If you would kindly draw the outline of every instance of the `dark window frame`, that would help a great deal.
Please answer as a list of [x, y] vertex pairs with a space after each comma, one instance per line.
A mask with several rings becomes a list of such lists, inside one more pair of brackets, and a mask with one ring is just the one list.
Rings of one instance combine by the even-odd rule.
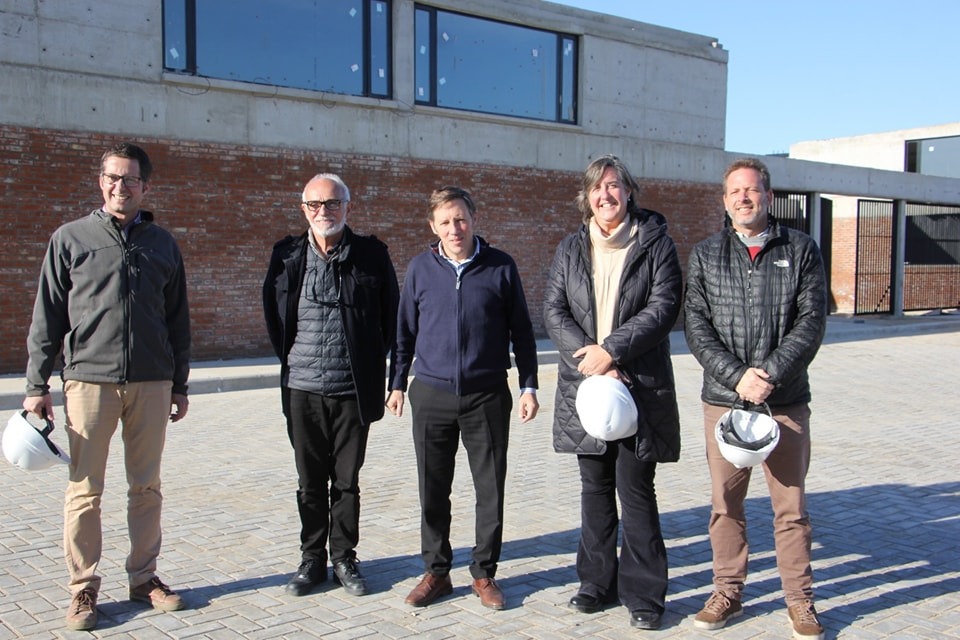
[[[417, 3], [414, 7], [414, 62], [415, 104], [468, 112], [514, 117], [542, 122], [576, 125], [579, 119], [579, 99], [578, 95], [579, 73], [579, 36], [549, 29], [510, 22]], [[556, 90], [553, 117], [549, 119], [488, 110], [446, 105], [438, 103], [438, 14], [444, 14], [552, 35], [556, 38]], [[428, 82], [420, 83], [417, 74], [416, 49], [420, 43], [418, 17], [426, 13], [428, 19], [429, 77]], [[569, 45], [571, 52], [571, 61], [567, 67], [564, 63], [564, 50]], [[425, 98], [419, 95], [420, 86], [425, 88]], [[563, 113], [569, 109], [569, 116]]]
[[[197, 0], [163, 0], [163, 68], [165, 72], [203, 78], [281, 87], [292, 89], [379, 99], [392, 99], [394, 90], [393, 47], [393, 13], [392, 0], [363, 0], [359, 4], [363, 7], [361, 43], [364, 73], [361, 92], [322, 89], [294, 84], [283, 84], [259, 82], [253, 79], [241, 79], [201, 73], [198, 68], [197, 53]], [[183, 24], [177, 27], [182, 28], [184, 64], [176, 66], [169, 65], [167, 55], [170, 48], [168, 16], [168, 7], [175, 4], [182, 13]], [[385, 42], [377, 44], [378, 50], [382, 50], [386, 58], [384, 64], [374, 68], [373, 63], [373, 13], [377, 5], [384, 5], [387, 24], [385, 31]], [[379, 69], [386, 69], [385, 90], [373, 89], [381, 82], [376, 82], [374, 77]], [[265, 7], [269, 4], [268, 0], [263, 0]]]
[[[955, 161], [957, 154], [957, 149], [960, 144], [960, 135], [946, 135], [915, 139], [909, 139], [904, 142], [904, 171], [908, 173], [953, 178], [960, 178], [960, 167], [949, 163], [945, 165], [938, 161], [930, 162], [931, 157], [924, 152], [924, 146], [933, 143], [945, 143], [948, 150], [946, 154], [953, 156]], [[941, 171], [944, 166], [950, 167], [948, 171]]]

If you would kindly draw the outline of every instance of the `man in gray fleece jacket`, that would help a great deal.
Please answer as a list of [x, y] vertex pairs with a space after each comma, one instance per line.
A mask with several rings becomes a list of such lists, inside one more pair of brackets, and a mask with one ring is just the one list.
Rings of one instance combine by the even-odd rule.
[[122, 423], [128, 491], [128, 523], [131, 545], [126, 564], [131, 598], [165, 611], [181, 609], [185, 603], [156, 576], [156, 563], [161, 544], [160, 464], [168, 419], [175, 422], [186, 416], [190, 342], [190, 326], [183, 258], [172, 235], [153, 223], [153, 213], [139, 208], [148, 189], [152, 166], [145, 150], [125, 142], [106, 151], [101, 158], [99, 182], [105, 204], [84, 218], [67, 223], [54, 232], [45, 255], [28, 340], [27, 386], [24, 410], [53, 420], [54, 414], [48, 381], [56, 365], [61, 363], [71, 470], [65, 500], [64, 549], [70, 580], [71, 601], [65, 623], [70, 630], [92, 630], [97, 624], [96, 602], [101, 581], [96, 572], [102, 549], [100, 506], [110, 442], [118, 423]]

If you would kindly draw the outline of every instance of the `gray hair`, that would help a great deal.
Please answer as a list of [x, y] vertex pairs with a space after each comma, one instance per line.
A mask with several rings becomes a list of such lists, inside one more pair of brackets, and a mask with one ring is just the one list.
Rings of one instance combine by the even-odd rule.
[[[337, 174], [331, 173], [318, 173], [306, 183], [309, 184], [314, 181], [321, 180], [328, 180], [334, 182], [342, 196], [342, 201], [349, 202], [351, 198], [349, 189], [345, 183]], [[306, 186], [301, 196], [302, 200], [306, 200]]]

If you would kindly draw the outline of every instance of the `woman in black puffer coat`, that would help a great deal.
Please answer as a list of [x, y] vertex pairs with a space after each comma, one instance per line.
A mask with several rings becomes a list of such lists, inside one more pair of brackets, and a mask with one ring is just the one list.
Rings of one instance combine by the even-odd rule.
[[[668, 338], [682, 305], [682, 274], [679, 259], [663, 215], [636, 206], [637, 184], [621, 161], [613, 156], [602, 156], [587, 166], [577, 204], [583, 216], [583, 225], [559, 244], [551, 269], [544, 304], [545, 326], [560, 355], [553, 429], [555, 451], [577, 454], [581, 478], [581, 536], [577, 556], [577, 570], [582, 585], [569, 604], [576, 610], [590, 614], [618, 600], [631, 611], [631, 626], [646, 629], [658, 629], [664, 609], [667, 586], [667, 558], [659, 521], [654, 483], [656, 463], [678, 461], [680, 449], [679, 418]], [[610, 442], [593, 438], [584, 431], [574, 405], [579, 384], [589, 375], [613, 375], [627, 385], [639, 410], [638, 431], [634, 436]], [[617, 536], [620, 523], [623, 529], [622, 554], [617, 558]], [[618, 518], [616, 497], [620, 498], [622, 516]]]

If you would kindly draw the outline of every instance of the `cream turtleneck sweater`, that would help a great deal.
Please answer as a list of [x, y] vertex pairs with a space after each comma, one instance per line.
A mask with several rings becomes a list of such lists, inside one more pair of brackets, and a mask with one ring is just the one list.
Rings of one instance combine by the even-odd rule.
[[589, 227], [596, 312], [597, 334], [597, 344], [601, 344], [613, 329], [614, 314], [619, 293], [620, 281], [630, 241], [638, 233], [637, 224], [629, 216], [608, 235], [601, 230], [594, 218], [590, 218]]

